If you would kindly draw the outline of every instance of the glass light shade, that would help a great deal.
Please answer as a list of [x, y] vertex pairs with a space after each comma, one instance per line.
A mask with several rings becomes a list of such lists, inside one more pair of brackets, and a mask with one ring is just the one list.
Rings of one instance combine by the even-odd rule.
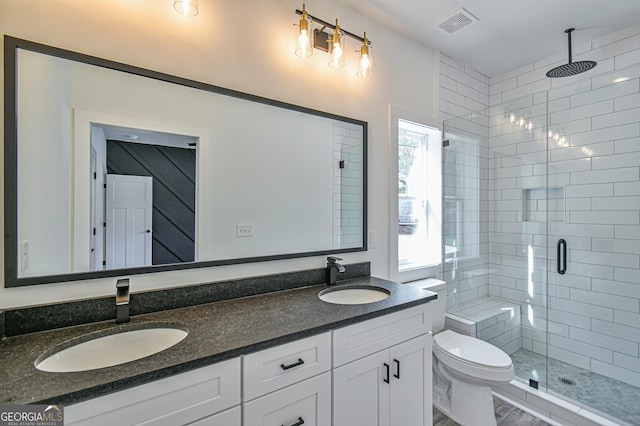
[[364, 78], [368, 77], [371, 73], [372, 67], [372, 60], [370, 51], [370, 47], [368, 44], [368, 40], [365, 32], [362, 46], [360, 52], [360, 60], [359, 69], [356, 75], [360, 78]]
[[296, 43], [296, 48], [295, 53], [297, 57], [306, 58], [312, 56], [313, 52], [312, 43], [313, 32], [310, 28], [311, 20], [307, 18], [306, 13], [303, 13], [303, 17], [300, 19], [298, 33], [298, 37]]
[[341, 68], [345, 65], [344, 58], [344, 53], [343, 49], [344, 45], [344, 35], [340, 28], [338, 23], [338, 19], [336, 19], [336, 23], [334, 31], [332, 35], [331, 41], [330, 52], [332, 56], [331, 60], [328, 64], [330, 68], [336, 69]]
[[173, 4], [176, 11], [182, 15], [186, 17], [192, 17], [198, 15], [198, 0], [174, 0]]

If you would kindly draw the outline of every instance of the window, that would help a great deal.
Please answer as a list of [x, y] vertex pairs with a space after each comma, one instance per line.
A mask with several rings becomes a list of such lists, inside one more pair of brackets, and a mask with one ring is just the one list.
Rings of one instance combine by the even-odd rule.
[[392, 196], [390, 216], [391, 220], [391, 278], [400, 281], [408, 281], [438, 274], [442, 257], [441, 232], [441, 132], [437, 129], [408, 119], [395, 117], [392, 110], [391, 166], [392, 174]]

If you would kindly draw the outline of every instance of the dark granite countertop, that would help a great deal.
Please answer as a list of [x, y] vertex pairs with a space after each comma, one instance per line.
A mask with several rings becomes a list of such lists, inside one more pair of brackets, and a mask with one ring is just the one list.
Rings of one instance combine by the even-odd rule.
[[[318, 285], [141, 315], [132, 317], [130, 323], [117, 325], [112, 320], [5, 338], [0, 344], [0, 404], [42, 403], [70, 404], [159, 379], [248, 353], [253, 352], [424, 303], [437, 298], [435, 293], [372, 277], [365, 277], [341, 281], [338, 285], [373, 285], [385, 288], [391, 292], [391, 296], [382, 301], [359, 305], [338, 305], [321, 301], [317, 296], [327, 285]], [[130, 329], [154, 327], [160, 324], [172, 325], [189, 330], [188, 336], [175, 346], [153, 355], [121, 365], [83, 372], [65, 373], [53, 373], [38, 371], [33, 362], [46, 351], [73, 339], [87, 340], [87, 333], [105, 334], [105, 330], [124, 331]]]

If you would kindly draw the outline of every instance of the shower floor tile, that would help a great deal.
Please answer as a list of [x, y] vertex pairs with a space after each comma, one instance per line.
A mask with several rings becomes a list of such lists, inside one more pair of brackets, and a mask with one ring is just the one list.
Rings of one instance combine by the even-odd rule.
[[[545, 368], [547, 357], [524, 349], [521, 349], [511, 355], [516, 371], [516, 376], [528, 383], [530, 378], [538, 380], [540, 387], [568, 398], [583, 406], [591, 408], [602, 413], [604, 417], [608, 417], [634, 425], [640, 425], [640, 388], [607, 377], [563, 362], [552, 358], [548, 359], [548, 373], [545, 378]], [[573, 384], [564, 384], [568, 380]]]

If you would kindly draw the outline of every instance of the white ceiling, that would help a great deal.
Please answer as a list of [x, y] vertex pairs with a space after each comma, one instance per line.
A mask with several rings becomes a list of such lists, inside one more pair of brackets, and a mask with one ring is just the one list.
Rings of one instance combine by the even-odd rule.
[[[550, 56], [567, 52], [567, 39], [564, 30], [571, 27], [577, 28], [572, 37], [574, 47], [625, 28], [640, 24], [640, 0], [340, 0], [362, 14], [419, 42], [440, 51], [453, 58], [490, 77]], [[456, 12], [463, 7], [480, 20], [450, 36], [435, 27]], [[375, 49], [375, 29], [367, 30], [373, 40]]]

